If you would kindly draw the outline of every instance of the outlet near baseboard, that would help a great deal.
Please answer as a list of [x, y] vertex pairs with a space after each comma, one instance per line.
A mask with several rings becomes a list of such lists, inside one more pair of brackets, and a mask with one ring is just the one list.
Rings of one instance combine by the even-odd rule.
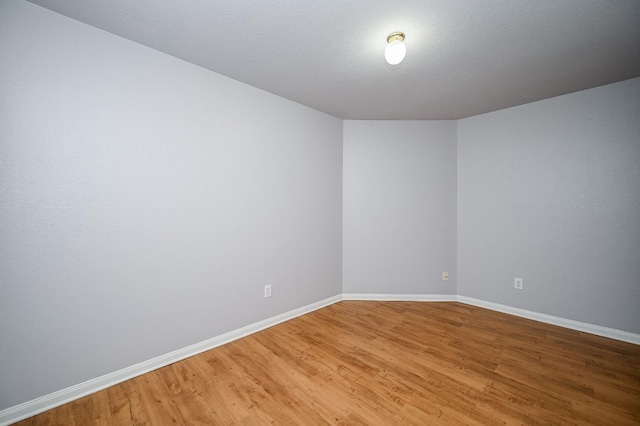
[[514, 288], [518, 290], [523, 290], [523, 279], [521, 278], [514, 278]]

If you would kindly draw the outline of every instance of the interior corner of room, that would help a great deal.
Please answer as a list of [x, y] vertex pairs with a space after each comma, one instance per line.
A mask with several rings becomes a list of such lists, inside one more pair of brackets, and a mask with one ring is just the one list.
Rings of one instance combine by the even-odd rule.
[[[458, 119], [344, 119], [251, 86], [21, 0], [0, 3], [0, 412], [8, 418], [28, 406], [33, 412], [57, 399], [56, 394], [107, 376], [122, 378], [344, 299], [409, 300], [453, 300], [557, 323], [640, 343], [640, 77]], [[521, 279], [521, 291], [513, 287], [515, 278]]]

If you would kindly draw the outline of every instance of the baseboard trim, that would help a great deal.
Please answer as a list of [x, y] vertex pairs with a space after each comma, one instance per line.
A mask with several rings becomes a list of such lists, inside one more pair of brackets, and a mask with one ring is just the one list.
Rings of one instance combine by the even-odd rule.
[[342, 300], [363, 301], [414, 301], [437, 302], [446, 302], [457, 301], [457, 295], [427, 294], [355, 294], [347, 293], [342, 295]]
[[640, 345], [640, 335], [632, 333], [535, 312], [463, 296], [435, 294], [356, 294], [347, 293], [331, 297], [249, 325], [166, 354], [70, 387], [0, 411], [0, 426], [5, 426], [27, 418], [149, 372], [241, 338], [289, 320], [344, 300], [381, 301], [458, 302], [579, 331]]
[[70, 387], [0, 411], [0, 425], [5, 426], [19, 421], [80, 398], [157, 369], [233, 341], [289, 320], [333, 304], [343, 299], [341, 294], [331, 297], [249, 325], [192, 345], [177, 350], [134, 365]]
[[457, 300], [462, 303], [517, 316], [570, 329], [609, 338], [634, 344], [640, 345], [640, 335], [633, 333], [578, 321], [536, 312], [495, 303], [463, 296], [457, 296]]
[[412, 301], [439, 302], [454, 301], [487, 309], [533, 320], [587, 333], [609, 338], [634, 344], [640, 345], [640, 334], [637, 334], [615, 329], [536, 312], [464, 296], [454, 295], [424, 294], [343, 294], [343, 300], [380, 301]]

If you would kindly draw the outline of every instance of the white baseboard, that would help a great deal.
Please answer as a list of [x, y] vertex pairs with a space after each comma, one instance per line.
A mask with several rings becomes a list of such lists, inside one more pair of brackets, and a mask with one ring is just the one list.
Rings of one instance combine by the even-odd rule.
[[342, 297], [343, 300], [376, 301], [417, 301], [434, 302], [438, 301], [442, 302], [451, 301], [457, 301], [457, 295], [425, 294], [343, 294]]
[[640, 335], [633, 333], [554, 316], [486, 301], [463, 296], [430, 294], [343, 294], [343, 300], [382, 301], [424, 301], [428, 302], [447, 301], [455, 301], [483, 308], [558, 326], [630, 343], [640, 345]]
[[640, 345], [640, 335], [633, 333], [577, 321], [513, 307], [463, 296], [456, 296], [459, 302], [521, 317], [570, 329], [630, 343]]
[[105, 375], [0, 411], [0, 425], [8, 425], [104, 389], [130, 379], [173, 363], [233, 341], [294, 318], [338, 302], [343, 299], [341, 295], [337, 295], [276, 316], [249, 325], [186, 347], [177, 350]]
[[27, 418], [138, 376], [241, 338], [291, 319], [344, 300], [385, 301], [459, 302], [538, 321], [592, 334], [640, 345], [640, 335], [632, 333], [512, 307], [463, 296], [431, 294], [350, 294], [346, 293], [328, 298], [212, 338], [120, 370], [0, 411], [0, 425], [4, 426]]

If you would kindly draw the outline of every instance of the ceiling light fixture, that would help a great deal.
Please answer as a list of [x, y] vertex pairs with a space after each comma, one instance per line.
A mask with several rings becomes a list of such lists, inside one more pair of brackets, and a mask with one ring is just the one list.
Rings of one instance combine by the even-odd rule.
[[385, 49], [385, 59], [388, 63], [392, 65], [396, 65], [403, 61], [405, 57], [406, 53], [406, 47], [403, 42], [405, 38], [405, 33], [397, 31], [390, 34], [387, 38], [388, 44]]

